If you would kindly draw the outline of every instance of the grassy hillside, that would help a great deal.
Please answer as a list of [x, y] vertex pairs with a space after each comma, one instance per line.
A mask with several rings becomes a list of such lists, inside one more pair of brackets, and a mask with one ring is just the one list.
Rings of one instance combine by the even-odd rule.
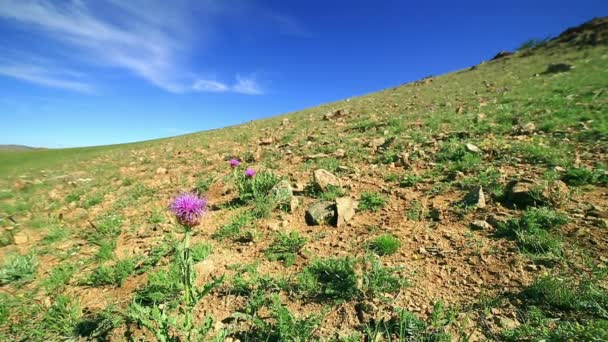
[[[254, 341], [321, 340], [325, 341], [578, 340], [608, 340], [608, 196], [608, 20], [602, 18], [566, 32], [558, 38], [473, 67], [359, 97], [235, 127], [134, 144], [75, 149], [0, 152], [0, 340], [194, 340], [193, 324], [202, 340]], [[183, 229], [168, 207], [175, 196], [186, 191], [207, 198], [207, 213], [191, 232]], [[258, 172], [251, 179], [244, 176], [246, 167]], [[319, 225], [310, 225], [318, 211], [322, 213]], [[237, 169], [229, 166], [230, 159], [241, 160]]]

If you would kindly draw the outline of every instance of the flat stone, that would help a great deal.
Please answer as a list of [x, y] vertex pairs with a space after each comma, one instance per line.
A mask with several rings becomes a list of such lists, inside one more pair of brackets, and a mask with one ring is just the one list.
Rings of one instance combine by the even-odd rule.
[[465, 145], [468, 151], [476, 153], [480, 153], [481, 151], [481, 149], [477, 146], [473, 144], [469, 143], [468, 143]]
[[492, 229], [492, 225], [491, 225], [487, 222], [483, 220], [474, 220], [470, 225], [472, 229], [481, 230], [488, 230]]
[[19, 245], [26, 244], [29, 240], [29, 239], [28, 235], [21, 231], [13, 235], [13, 240], [15, 245]]
[[328, 171], [323, 169], [318, 169], [313, 172], [313, 180], [316, 186], [321, 190], [326, 190], [330, 186], [340, 187], [340, 182], [338, 178], [334, 175]]
[[356, 209], [358, 206], [358, 202], [348, 197], [341, 197], [336, 199], [337, 221], [336, 227], [341, 227], [343, 226], [354, 217]]

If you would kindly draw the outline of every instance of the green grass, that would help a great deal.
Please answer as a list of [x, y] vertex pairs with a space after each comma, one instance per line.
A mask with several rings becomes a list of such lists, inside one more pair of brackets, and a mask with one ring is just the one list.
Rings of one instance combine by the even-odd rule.
[[419, 176], [415, 174], [408, 174], [404, 176], [399, 180], [399, 186], [404, 187], [413, 187], [419, 183], [423, 181], [423, 177]]
[[240, 237], [243, 233], [243, 229], [248, 226], [254, 221], [254, 217], [251, 213], [247, 212], [243, 212], [232, 217], [230, 222], [226, 224], [221, 227], [215, 232], [212, 235], [213, 238], [219, 240], [232, 239], [236, 239]]
[[591, 169], [583, 167], [579, 168], [573, 167], [569, 167], [566, 171], [564, 175], [562, 176], [562, 180], [569, 185], [574, 186], [579, 186], [591, 184], [594, 185], [608, 185], [608, 175], [605, 169]]
[[202, 242], [193, 245], [192, 244], [190, 253], [192, 258], [195, 263], [203, 261], [210, 255], [212, 251], [212, 247], [209, 243]]
[[312, 264], [303, 269], [298, 275], [297, 279], [298, 289], [307, 297], [322, 299], [343, 300], [347, 300], [352, 299], [360, 295], [360, 291], [357, 287], [357, 276], [355, 272], [355, 266], [356, 260], [351, 258], [328, 258], [313, 261]]
[[41, 285], [43, 286], [47, 293], [53, 293], [62, 292], [62, 291], [68, 283], [76, 271], [75, 265], [69, 264], [60, 264], [51, 270], [49, 276], [41, 281]]
[[35, 255], [30, 253], [25, 255], [17, 255], [8, 259], [0, 269], [0, 285], [11, 284], [19, 284], [29, 282], [35, 278], [38, 267], [38, 261]]
[[436, 302], [430, 317], [426, 320], [421, 319], [414, 314], [402, 308], [395, 308], [392, 318], [384, 319], [366, 325], [364, 330], [367, 341], [391, 340], [400, 341], [425, 341], [448, 342], [453, 340], [453, 337], [448, 330], [456, 320], [457, 311], [446, 308], [441, 302]]
[[401, 241], [392, 235], [387, 234], [383, 234], [370, 241], [368, 244], [368, 248], [375, 253], [381, 256], [387, 255], [391, 255], [397, 252], [401, 245]]
[[373, 192], [362, 192], [359, 203], [359, 209], [363, 211], [368, 211], [377, 212], [387, 204], [387, 198], [383, 195]]
[[594, 273], [590, 276], [584, 275], [577, 280], [570, 276], [563, 277], [555, 276], [545, 276], [538, 279], [531, 285], [523, 289], [519, 295], [524, 304], [521, 309], [521, 325], [514, 329], [506, 330], [501, 333], [503, 339], [507, 341], [536, 340], [559, 341], [601, 341], [608, 337], [608, 293], [602, 285], [602, 281], [605, 280], [605, 272]]
[[297, 255], [304, 246], [307, 240], [297, 232], [291, 232], [287, 233], [279, 232], [270, 246], [266, 249], [265, 254], [269, 259], [275, 261], [279, 260], [284, 262], [285, 266], [289, 267], [294, 263]]
[[290, 341], [303, 342], [316, 340], [315, 333], [321, 322], [321, 316], [317, 314], [313, 314], [306, 317], [300, 318], [295, 315], [285, 306], [281, 302], [277, 296], [273, 296], [267, 305], [270, 315], [270, 319], [265, 320], [256, 315], [243, 316], [251, 322], [252, 329], [242, 334], [242, 340], [261, 341]]
[[305, 188], [305, 192], [307, 196], [324, 200], [329, 201], [334, 201], [336, 198], [345, 196], [348, 192], [343, 188], [338, 186], [334, 186], [330, 185], [323, 191], [317, 188], [318, 187], [311, 183]]
[[63, 295], [61, 295], [56, 297], [55, 301], [44, 315], [41, 321], [40, 328], [45, 336], [52, 336], [60, 340], [73, 338], [78, 335], [78, 325], [82, 316], [82, 311], [78, 303], [74, 299]]
[[143, 306], [154, 306], [163, 303], [168, 303], [171, 305], [175, 305], [177, 300], [180, 295], [182, 290], [182, 286], [179, 282], [179, 271], [178, 266], [172, 263], [168, 268], [161, 269], [157, 271], [149, 273], [146, 285], [139, 289], [137, 291], [134, 297], [134, 301]]
[[552, 232], [556, 228], [568, 222], [567, 216], [547, 208], [530, 208], [523, 213], [521, 217], [508, 220], [508, 221], [499, 225], [498, 234], [502, 236], [507, 236], [515, 239], [522, 250], [535, 254], [549, 254], [555, 256], [562, 256], [562, 243], [560, 238]]
[[362, 292], [369, 297], [373, 297], [387, 293], [393, 293], [397, 292], [408, 283], [400, 277], [393, 274], [402, 269], [399, 267], [384, 267], [377, 258], [370, 256], [365, 259], [366, 269], [362, 276]]
[[238, 173], [235, 180], [240, 199], [245, 202], [269, 196], [272, 188], [281, 180], [275, 173], [262, 171], [257, 173], [254, 177], [250, 178], [245, 177], [244, 173]]
[[43, 238], [43, 242], [49, 244], [57, 242], [62, 240], [68, 237], [70, 234], [69, 232], [65, 227], [57, 225], [54, 225], [49, 228], [49, 231], [47, 235]]
[[129, 258], [127, 259], [119, 260], [113, 266], [99, 265], [85, 281], [85, 284], [97, 287], [100, 286], [112, 285], [117, 286], [121, 286], [127, 278], [135, 272], [136, 258]]

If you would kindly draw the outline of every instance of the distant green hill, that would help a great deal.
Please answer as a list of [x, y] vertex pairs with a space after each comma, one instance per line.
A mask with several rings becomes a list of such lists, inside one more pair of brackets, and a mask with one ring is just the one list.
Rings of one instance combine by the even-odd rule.
[[18, 145], [8, 144], [6, 145], [0, 145], [0, 150], [5, 151], [14, 151], [29, 150], [36, 149], [36, 148], [28, 146], [22, 145]]

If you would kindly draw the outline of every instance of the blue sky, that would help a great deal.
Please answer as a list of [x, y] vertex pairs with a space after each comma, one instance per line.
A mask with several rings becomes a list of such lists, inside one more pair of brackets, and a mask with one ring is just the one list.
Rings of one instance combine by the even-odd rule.
[[386, 88], [427, 76], [440, 74], [473, 65], [490, 58], [499, 50], [513, 49], [527, 39], [552, 36], [594, 17], [608, 15], [608, 0], [550, 1], [545, 0], [475, 1], [348, 1], [158, 0], [37, 0], [0, 0], [0, 143], [50, 147], [88, 146], [145, 140], [220, 127], [293, 111]]

